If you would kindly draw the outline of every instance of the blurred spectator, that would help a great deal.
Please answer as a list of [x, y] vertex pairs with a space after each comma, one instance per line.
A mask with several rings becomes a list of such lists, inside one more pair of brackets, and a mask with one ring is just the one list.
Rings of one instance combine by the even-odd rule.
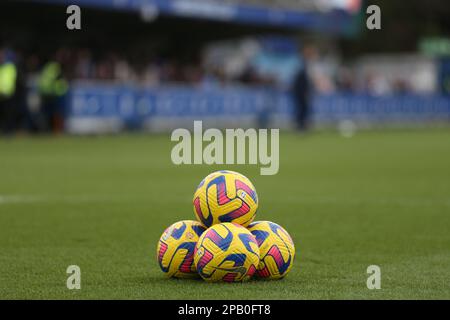
[[79, 49], [77, 53], [76, 52], [75, 62], [74, 60], [75, 67], [74, 78], [81, 79], [89, 79], [93, 77], [94, 73], [94, 63], [93, 63], [91, 51], [88, 49], [82, 48], [84, 49]]
[[17, 107], [15, 98], [17, 81], [17, 68], [11, 56], [8, 55], [12, 54], [5, 48], [0, 48], [0, 125], [3, 133], [10, 133], [14, 129], [13, 127], [17, 111]]
[[386, 78], [378, 76], [372, 73], [370, 73], [365, 76], [364, 83], [364, 92], [373, 95], [378, 96], [383, 95], [387, 95], [391, 93], [392, 87], [389, 83]]
[[63, 72], [63, 66], [65, 55], [65, 51], [58, 51], [53, 59], [44, 65], [39, 75], [38, 82], [38, 88], [41, 99], [42, 112], [45, 118], [44, 127], [40, 129], [47, 131], [62, 131], [62, 126], [63, 113], [61, 99], [66, 93], [68, 89], [68, 83], [65, 78]]
[[303, 65], [298, 69], [297, 73], [294, 78], [292, 89], [292, 95], [294, 102], [296, 110], [296, 119], [297, 129], [301, 131], [307, 130], [309, 126], [311, 102], [310, 102], [312, 86], [309, 71], [310, 73], [309, 65], [308, 65], [313, 57], [312, 55], [313, 53], [309, 47], [306, 47], [303, 51]]
[[343, 67], [339, 69], [336, 81], [336, 86], [338, 90], [345, 93], [349, 93], [354, 92], [355, 88], [354, 87], [354, 76], [352, 73], [351, 69], [347, 67]]

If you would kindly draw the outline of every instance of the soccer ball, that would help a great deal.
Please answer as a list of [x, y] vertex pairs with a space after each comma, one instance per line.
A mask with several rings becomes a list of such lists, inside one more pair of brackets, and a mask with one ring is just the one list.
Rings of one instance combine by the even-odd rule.
[[258, 221], [250, 224], [248, 228], [255, 237], [260, 250], [260, 262], [256, 272], [257, 277], [269, 279], [279, 279], [284, 277], [291, 270], [295, 255], [295, 247], [291, 237], [284, 228], [275, 223], [267, 221]]
[[202, 180], [197, 189], [194, 195], [193, 203], [194, 207], [194, 212], [198, 220], [208, 227], [218, 223], [231, 222], [246, 226], [253, 221], [258, 207], [258, 197], [255, 188], [248, 178], [237, 172], [223, 170], [212, 173]]
[[206, 229], [202, 224], [196, 221], [184, 220], [173, 224], [164, 231], [158, 243], [157, 250], [157, 259], [162, 270], [168, 277], [185, 278], [193, 278], [198, 276], [193, 262], [195, 247], [199, 238]]
[[231, 223], [223, 223], [214, 225], [205, 231], [200, 238], [196, 247], [194, 261], [198, 272], [203, 279], [213, 282], [217, 281], [236, 282], [249, 280], [254, 273], [259, 263], [259, 249], [256, 241], [253, 235], [245, 228], [237, 224]]

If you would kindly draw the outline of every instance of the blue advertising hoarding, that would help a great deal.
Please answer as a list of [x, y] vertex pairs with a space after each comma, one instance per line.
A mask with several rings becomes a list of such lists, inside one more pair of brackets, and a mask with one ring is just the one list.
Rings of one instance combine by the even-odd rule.
[[[258, 127], [264, 121], [264, 125], [281, 128], [290, 128], [292, 124], [295, 107], [289, 93], [265, 88], [229, 87], [212, 87], [207, 88], [180, 86], [168, 86], [153, 88], [141, 88], [129, 86], [88, 84], [74, 84], [65, 100], [67, 131], [72, 132], [98, 132], [119, 131], [125, 128], [138, 128], [153, 131], [165, 131], [180, 127], [191, 128], [193, 120], [203, 120], [207, 126], [222, 127]], [[432, 121], [450, 121], [450, 99], [444, 96], [432, 95], [397, 95], [380, 97], [363, 94], [345, 94], [339, 93], [330, 95], [318, 95], [314, 97], [312, 104], [314, 122], [319, 125], [333, 125], [344, 120], [350, 120], [362, 124], [417, 123]]]

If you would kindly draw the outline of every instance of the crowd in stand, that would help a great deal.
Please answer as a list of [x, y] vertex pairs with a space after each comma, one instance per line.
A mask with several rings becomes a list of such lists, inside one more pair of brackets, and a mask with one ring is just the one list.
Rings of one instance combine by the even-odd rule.
[[[219, 66], [206, 66], [201, 56], [183, 60], [150, 53], [125, 54], [113, 51], [95, 52], [87, 48], [62, 48], [56, 49], [53, 53], [43, 55], [22, 52], [6, 48], [2, 49], [14, 63], [27, 81], [31, 81], [37, 77], [42, 70], [43, 66], [50, 61], [57, 61], [61, 68], [61, 76], [69, 81], [78, 80], [112, 81], [122, 83], [131, 83], [148, 86], [154, 86], [169, 83], [198, 84], [215, 82], [222, 83], [266, 84], [275, 81], [269, 77], [260, 74], [250, 65], [244, 67], [238, 75], [231, 75]], [[357, 81], [353, 68], [346, 67], [322, 57], [314, 57], [308, 60], [309, 73], [315, 85], [315, 89], [320, 93], [329, 93], [343, 91], [351, 92], [384, 93], [383, 88], [389, 88], [390, 92], [403, 92], [414, 91], [405, 79], [394, 79], [389, 81], [375, 74], [367, 73], [364, 78]]]
[[95, 52], [86, 48], [60, 48], [49, 54], [31, 53], [13, 49], [6, 46], [0, 47], [0, 131], [6, 133], [22, 130], [45, 132], [62, 130], [62, 120], [61, 99], [67, 91], [72, 81], [90, 81], [145, 86], [156, 86], [164, 84], [204, 85], [215, 83], [219, 85], [234, 82], [260, 84], [268, 80], [253, 74], [250, 70], [246, 72], [238, 79], [227, 78], [221, 70], [216, 68], [207, 69], [197, 59], [191, 59], [186, 63], [174, 58], [163, 58], [154, 54], [142, 55], [135, 54], [127, 55], [112, 51], [102, 52]]
[[[146, 86], [154, 86], [177, 83], [186, 85], [209, 86], [213, 84], [277, 85], [275, 78], [262, 74], [251, 65], [244, 65], [239, 72], [231, 75], [220, 64], [211, 65], [204, 62], [204, 56], [183, 58], [149, 52], [134, 51], [127, 53], [110, 50], [100, 52], [80, 47], [72, 48], [64, 47], [56, 49], [51, 53], [36, 53], [17, 50], [4, 46], [0, 50], [0, 125], [3, 131], [9, 131], [13, 128], [23, 127], [40, 131], [48, 131], [60, 127], [60, 115], [58, 111], [58, 100], [68, 89], [71, 81], [99, 81]], [[302, 58], [312, 84], [313, 91], [324, 94], [328, 94], [336, 92], [365, 93], [377, 95], [413, 92], [414, 90], [408, 82], [403, 79], [387, 79], [374, 74], [368, 73], [358, 80], [352, 68], [340, 65], [329, 58], [320, 56], [314, 50], [309, 54], [304, 52]], [[28, 91], [33, 87], [39, 96], [40, 113], [33, 117], [30, 116], [30, 105]]]
[[251, 70], [243, 73], [242, 77], [232, 79], [226, 77], [218, 68], [205, 68], [200, 61], [182, 62], [175, 58], [165, 58], [152, 54], [144, 57], [140, 56], [126, 55], [111, 51], [104, 53], [95, 53], [86, 48], [60, 48], [53, 54], [46, 56], [31, 54], [26, 55], [17, 51], [7, 50], [11, 53], [12, 61], [21, 66], [21, 70], [27, 74], [28, 79], [33, 79], [37, 77], [45, 64], [49, 61], [57, 61], [61, 67], [62, 76], [69, 81], [75, 80], [88, 81], [105, 81], [153, 86], [168, 83], [200, 84], [206, 81], [231, 82], [251, 82], [258, 83], [262, 80], [255, 75], [249, 76], [248, 74]]

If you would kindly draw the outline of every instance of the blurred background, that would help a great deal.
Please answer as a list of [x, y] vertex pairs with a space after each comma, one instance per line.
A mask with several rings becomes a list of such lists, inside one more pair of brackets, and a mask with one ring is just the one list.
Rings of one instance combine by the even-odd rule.
[[[2, 134], [64, 132], [76, 134], [113, 133], [128, 130], [163, 132], [179, 127], [191, 127], [193, 119], [203, 119], [205, 126], [226, 127], [271, 127], [306, 130], [310, 127], [333, 127], [342, 128], [385, 126], [415, 126], [448, 124], [450, 116], [450, 6], [443, 0], [409, 1], [407, 5], [401, 1], [325, 0], [96, 0], [48, 0], [44, 1], [2, 1], [0, 5], [0, 118]], [[81, 30], [67, 30], [66, 25], [66, 7], [77, 3], [81, 8]], [[375, 4], [381, 8], [381, 30], [367, 30], [367, 6]]]
[[[448, 0], [372, 1], [348, 0], [83, 0], [9, 1], [0, 2], [0, 298], [23, 299], [37, 298], [242, 299], [435, 299], [450, 298], [450, 196], [450, 6]], [[206, 283], [167, 281], [155, 259], [155, 248], [162, 231], [175, 221], [193, 218], [192, 197], [200, 181], [211, 172], [223, 169], [238, 171], [247, 176], [256, 187], [260, 201], [257, 220], [273, 220], [287, 229], [298, 248], [294, 267], [285, 281], [253, 282], [239, 286], [211, 286]], [[280, 128], [280, 171], [275, 175], [259, 175], [262, 164], [175, 165], [171, 160], [172, 143], [168, 132], [177, 127], [192, 128], [194, 120], [203, 120], [203, 127]], [[74, 263], [82, 268], [84, 290], [66, 290], [66, 267]], [[367, 266], [375, 264], [382, 268], [382, 290], [367, 290]], [[68, 30], [66, 8], [75, 3], [81, 7], [81, 30]], [[381, 8], [381, 30], [368, 30], [366, 8], [374, 3]]]

